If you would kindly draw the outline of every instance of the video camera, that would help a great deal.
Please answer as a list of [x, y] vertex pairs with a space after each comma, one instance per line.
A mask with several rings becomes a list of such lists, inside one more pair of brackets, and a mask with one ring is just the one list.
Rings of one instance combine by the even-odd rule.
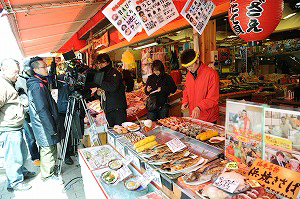
[[80, 91], [84, 90], [86, 81], [87, 74], [87, 70], [88, 68], [80, 59], [76, 59], [75, 55], [73, 51], [66, 52], [68, 53], [63, 54], [65, 60], [66, 68], [66, 72], [64, 78], [64, 82], [69, 85], [70, 90], [73, 91]]

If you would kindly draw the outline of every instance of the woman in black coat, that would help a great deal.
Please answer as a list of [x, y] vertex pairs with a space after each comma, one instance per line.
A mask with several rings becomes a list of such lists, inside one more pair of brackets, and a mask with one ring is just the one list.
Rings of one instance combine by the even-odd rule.
[[148, 110], [148, 118], [152, 120], [152, 121], [156, 121], [156, 120], [168, 117], [169, 111], [168, 97], [171, 93], [175, 93], [177, 89], [176, 85], [174, 81], [171, 76], [165, 73], [165, 71], [163, 63], [159, 60], [155, 60], [152, 64], [152, 72], [153, 74], [149, 76], [146, 83], [145, 92], [148, 95], [154, 95], [156, 99], [156, 109], [151, 111]]

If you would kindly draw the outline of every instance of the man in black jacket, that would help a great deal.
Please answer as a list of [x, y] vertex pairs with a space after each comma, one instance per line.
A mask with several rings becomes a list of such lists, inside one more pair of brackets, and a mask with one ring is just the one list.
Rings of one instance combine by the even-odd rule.
[[112, 128], [114, 125], [119, 125], [127, 121], [126, 116], [127, 116], [126, 111], [127, 106], [125, 92], [125, 88], [122, 82], [122, 75], [116, 69], [112, 67], [112, 63], [108, 54], [103, 53], [98, 55], [95, 63], [97, 72], [95, 74], [93, 82], [97, 85], [98, 89], [95, 96], [96, 98], [100, 98], [102, 107], [106, 115], [106, 118], [109, 124]]
[[41, 178], [45, 181], [52, 180], [61, 184], [62, 184], [62, 180], [54, 176], [54, 172], [55, 162], [57, 158], [57, 144], [60, 140], [60, 138], [57, 127], [58, 112], [56, 103], [52, 97], [50, 92], [48, 88], [48, 83], [47, 79], [48, 73], [47, 66], [43, 59], [39, 57], [35, 57], [30, 59], [30, 64], [32, 76], [27, 80], [28, 95], [29, 105], [29, 109], [32, 126], [37, 142], [40, 147], [40, 160]]

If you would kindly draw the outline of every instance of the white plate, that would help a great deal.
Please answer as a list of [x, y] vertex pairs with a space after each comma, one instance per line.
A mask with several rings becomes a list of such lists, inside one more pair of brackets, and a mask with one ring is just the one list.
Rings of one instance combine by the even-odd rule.
[[121, 124], [123, 125], [122, 126], [125, 128], [127, 128], [127, 127], [132, 125], [136, 123], [130, 122], [125, 122]]
[[199, 185], [210, 181], [211, 179], [212, 174], [209, 178], [210, 179], [202, 180], [201, 181], [201, 177], [198, 181], [191, 182], [187, 182], [184, 180], [183, 180], [185, 184], [190, 185]]
[[140, 130], [140, 127], [136, 128], [131, 130], [132, 129], [127, 129], [132, 132]]
[[[212, 143], [219, 143], [225, 140], [225, 137], [213, 137], [211, 138], [210, 138], [209, 142]], [[220, 141], [213, 142], [210, 140], [218, 140]]]
[[161, 169], [159, 170], [161, 173], [172, 174], [182, 173], [191, 171], [193, 169], [201, 164], [202, 164], [205, 159], [201, 157], [201, 158], [196, 164], [192, 165], [189, 167], [181, 170], [173, 171], [174, 172], [162, 170]]

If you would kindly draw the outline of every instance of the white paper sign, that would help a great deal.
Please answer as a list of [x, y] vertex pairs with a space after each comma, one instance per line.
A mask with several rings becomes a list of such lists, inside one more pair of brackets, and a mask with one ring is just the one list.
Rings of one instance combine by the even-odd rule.
[[145, 169], [151, 171], [155, 177], [153, 180], [153, 182], [157, 185], [162, 188], [162, 184], [161, 180], [160, 173], [154, 170], [147, 164], [145, 164]]
[[131, 171], [128, 167], [129, 166], [124, 166], [118, 170], [116, 171], [119, 173], [119, 177], [118, 182], [122, 181], [124, 179], [133, 173]]
[[179, 138], [175, 138], [171, 140], [166, 143], [166, 144], [170, 149], [173, 153], [174, 153], [181, 150], [182, 149], [186, 147], [187, 146], [178, 139]]
[[181, 12], [181, 14], [191, 25], [197, 32], [201, 35], [207, 24], [215, 8], [215, 4], [211, 1], [203, 0], [188, 0], [185, 5]]
[[214, 181], [213, 185], [219, 188], [228, 192], [233, 193], [238, 186], [239, 184], [240, 183], [236, 181], [229, 178], [225, 178], [221, 176], [219, 176], [215, 182]]
[[128, 154], [128, 155], [124, 157], [123, 162], [123, 164], [127, 166], [129, 164], [131, 163], [129, 162], [132, 162], [134, 158], [134, 156]]
[[172, 0], [132, 0], [132, 7], [134, 11], [137, 15], [143, 27], [148, 35], [150, 35], [158, 30], [179, 16], [179, 14]]
[[137, 33], [141, 26], [141, 24], [138, 19], [136, 15], [133, 11], [130, 6], [132, 2], [130, 1], [132, 0], [113, 0], [102, 12], [106, 17], [117, 29], [126, 39], [128, 41], [130, 41]]
[[139, 170], [141, 170], [141, 168], [139, 158], [135, 156], [132, 152], [128, 150], [128, 156], [134, 157], [133, 158], [132, 162], [135, 167]]
[[95, 124], [92, 124], [88, 130], [89, 132], [91, 146], [94, 146], [94, 143], [98, 141], [99, 140], [98, 135], [97, 133]]
[[121, 143], [117, 141], [116, 144], [116, 149], [124, 158], [125, 156], [125, 148]]
[[112, 136], [108, 133], [107, 132], [107, 136], [108, 144], [109, 144], [114, 147], [115, 147], [114, 140], [113, 136]]
[[155, 176], [151, 170], [147, 170], [143, 175], [139, 177], [138, 181], [139, 181], [142, 187], [146, 188], [149, 183], [155, 178]]

